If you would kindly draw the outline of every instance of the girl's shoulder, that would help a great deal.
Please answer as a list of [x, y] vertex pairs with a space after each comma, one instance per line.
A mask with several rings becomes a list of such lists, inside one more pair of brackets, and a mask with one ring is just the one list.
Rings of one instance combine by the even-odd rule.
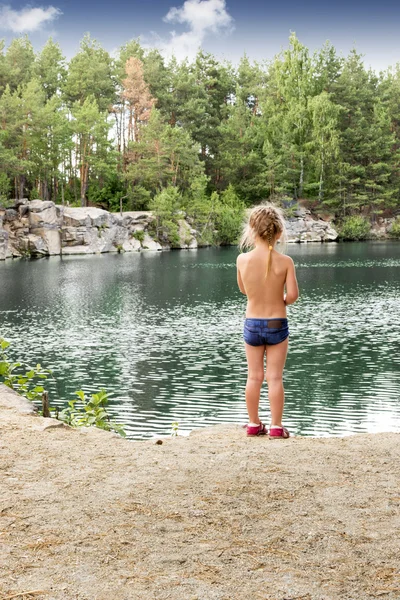
[[238, 267], [241, 263], [242, 264], [248, 260], [249, 256], [253, 254], [254, 250], [250, 250], [252, 251], [244, 252], [243, 252], [237, 256], [236, 263]]

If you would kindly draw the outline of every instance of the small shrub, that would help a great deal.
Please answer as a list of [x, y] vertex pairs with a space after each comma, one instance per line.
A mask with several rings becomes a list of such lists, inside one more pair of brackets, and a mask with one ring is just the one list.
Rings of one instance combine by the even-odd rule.
[[145, 238], [145, 234], [144, 230], [137, 230], [132, 233], [132, 237], [139, 241], [142, 244]]
[[216, 230], [218, 231], [217, 238], [218, 243], [223, 244], [233, 244], [237, 243], [241, 230], [244, 217], [244, 212], [245, 208], [243, 203], [239, 198], [234, 190], [233, 186], [230, 185], [221, 195], [219, 201], [216, 202], [215, 208], [214, 225]]
[[[113, 431], [124, 437], [126, 436], [123, 426], [112, 421], [106, 409], [108, 402], [108, 397], [105, 390], [101, 390], [87, 398], [84, 392], [81, 390], [74, 393], [78, 397], [68, 402], [68, 406], [58, 414], [58, 418], [73, 427], [89, 427], [94, 426], [101, 429], [109, 431]], [[82, 406], [76, 406], [76, 403], [80, 400]]]
[[354, 241], [363, 240], [369, 236], [371, 227], [369, 221], [364, 217], [360, 215], [354, 215], [343, 218], [344, 219], [339, 227], [339, 235], [341, 239], [346, 240], [350, 240]]
[[51, 374], [50, 370], [42, 368], [40, 363], [33, 367], [27, 365], [19, 362], [14, 362], [10, 361], [6, 352], [11, 344], [6, 340], [0, 337], [0, 380], [8, 387], [12, 389], [31, 401], [36, 401], [41, 399], [42, 394], [45, 390], [42, 384]]
[[[123, 426], [111, 420], [106, 410], [108, 399], [106, 392], [102, 390], [88, 399], [82, 391], [76, 392], [77, 399], [68, 402], [68, 406], [61, 411], [51, 409], [57, 418], [74, 427], [87, 426], [94, 426], [109, 431], [113, 431], [124, 437], [126, 436]], [[0, 381], [32, 402], [41, 400], [44, 390], [43, 383], [51, 374], [51, 370], [43, 369], [39, 363], [34, 367], [30, 367], [19, 362], [11, 362], [5, 352], [11, 344], [0, 336]], [[80, 400], [83, 406], [77, 408], [75, 404]]]
[[154, 214], [156, 218], [156, 225], [157, 237], [162, 241], [166, 239], [173, 245], [179, 244], [179, 231], [178, 222], [182, 217], [182, 198], [180, 192], [176, 187], [171, 186], [164, 189], [151, 200], [150, 209]]
[[388, 232], [390, 236], [396, 239], [400, 239], [400, 217], [397, 217], [391, 226]]
[[98, 237], [100, 238], [102, 235], [103, 231], [107, 228], [106, 224], [102, 224], [98, 226]]
[[0, 173], [0, 205], [2, 205], [6, 207], [10, 206], [11, 204], [8, 200], [11, 188], [11, 182], [8, 176], [4, 173]]

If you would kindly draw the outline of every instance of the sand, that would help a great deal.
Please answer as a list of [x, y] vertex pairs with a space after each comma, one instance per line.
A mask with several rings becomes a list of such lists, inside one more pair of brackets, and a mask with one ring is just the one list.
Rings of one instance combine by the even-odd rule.
[[395, 433], [358, 435], [342, 438], [296, 438], [274, 441], [263, 438], [248, 438], [239, 426], [223, 426], [197, 431], [188, 437], [167, 438], [157, 445], [154, 440], [133, 442], [96, 429], [74, 430], [33, 414], [2, 388], [0, 392], [0, 598], [72, 600], [215, 600], [248, 599], [293, 600], [365, 600], [371, 598], [400, 599], [400, 435]]

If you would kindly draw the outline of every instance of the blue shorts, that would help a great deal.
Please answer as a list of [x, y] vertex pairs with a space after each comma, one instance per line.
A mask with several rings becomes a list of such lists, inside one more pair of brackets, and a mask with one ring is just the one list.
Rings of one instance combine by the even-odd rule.
[[289, 330], [287, 318], [260, 319], [246, 318], [244, 325], [244, 341], [251, 346], [274, 345], [283, 342], [289, 335]]

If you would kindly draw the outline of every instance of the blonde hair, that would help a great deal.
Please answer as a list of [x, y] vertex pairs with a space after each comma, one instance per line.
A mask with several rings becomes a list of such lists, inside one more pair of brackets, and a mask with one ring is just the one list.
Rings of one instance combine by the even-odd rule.
[[272, 249], [278, 235], [281, 234], [281, 240], [285, 242], [286, 234], [286, 230], [284, 217], [282, 211], [277, 207], [270, 203], [264, 203], [254, 207], [250, 212], [248, 219], [244, 226], [239, 246], [241, 250], [255, 246], [256, 236], [268, 243], [269, 249], [266, 274], [267, 277], [271, 267], [272, 257]]

